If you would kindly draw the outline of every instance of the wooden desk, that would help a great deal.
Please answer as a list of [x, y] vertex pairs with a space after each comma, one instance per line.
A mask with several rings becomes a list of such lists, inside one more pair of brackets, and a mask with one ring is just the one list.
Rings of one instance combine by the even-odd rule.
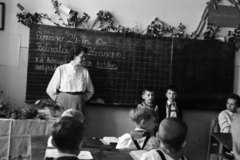
[[223, 157], [229, 159], [234, 159], [234, 157], [232, 153], [232, 138], [231, 133], [212, 133], [212, 137], [216, 139], [220, 144], [219, 147], [219, 151], [220, 159], [223, 159]]
[[212, 133], [212, 135], [216, 140], [220, 142], [220, 144], [221, 144], [227, 149], [231, 151], [232, 149], [232, 137], [230, 133]]
[[[88, 138], [84, 138], [83, 142], [82, 151], [90, 151], [92, 155], [94, 160], [133, 160], [133, 158], [129, 155], [130, 150], [121, 150], [115, 149], [115, 145], [105, 145], [98, 139]], [[49, 157], [48, 155], [47, 160], [53, 160], [53, 157]], [[54, 148], [49, 148], [47, 149], [48, 151], [52, 149]]]

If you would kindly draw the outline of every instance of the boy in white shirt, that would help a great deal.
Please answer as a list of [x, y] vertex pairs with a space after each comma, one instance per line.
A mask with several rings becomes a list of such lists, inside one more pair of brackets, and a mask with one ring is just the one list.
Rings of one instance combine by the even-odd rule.
[[136, 107], [136, 108], [130, 111], [130, 117], [134, 123], [136, 127], [135, 130], [131, 131], [131, 133], [127, 133], [120, 137], [119, 136], [119, 141], [116, 147], [116, 149], [129, 149], [148, 150], [155, 149], [159, 147], [159, 142], [157, 138], [150, 134], [154, 133], [154, 130], [157, 125], [157, 116], [156, 112], [152, 109], [148, 107]]
[[186, 157], [182, 155], [182, 151], [186, 144], [186, 139], [188, 127], [187, 126], [181, 119], [174, 117], [170, 117], [172, 118], [167, 118], [161, 121], [159, 128], [159, 132], [157, 134], [158, 139], [159, 137], [160, 143], [160, 148], [152, 150], [143, 154], [140, 160], [186, 160]]
[[225, 133], [230, 133], [231, 123], [235, 116], [237, 112], [237, 110], [239, 107], [239, 96], [235, 94], [230, 94], [232, 95], [229, 95], [226, 106], [227, 109], [222, 111], [219, 115], [218, 118], [220, 128], [220, 132]]

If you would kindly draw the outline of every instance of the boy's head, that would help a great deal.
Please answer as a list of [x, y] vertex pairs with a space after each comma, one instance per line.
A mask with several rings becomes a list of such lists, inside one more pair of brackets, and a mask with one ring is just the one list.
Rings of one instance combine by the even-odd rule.
[[232, 149], [233, 147], [233, 152], [236, 160], [240, 160], [240, 137], [239, 139], [240, 131], [240, 115], [238, 114], [234, 119], [231, 126], [231, 130], [232, 138], [233, 145]]
[[84, 121], [84, 116], [81, 111], [79, 111], [75, 109], [71, 108], [72, 109], [69, 109], [63, 112], [62, 117], [65, 116], [67, 116], [75, 118], [81, 122], [83, 123]]
[[131, 110], [129, 114], [130, 116], [130, 117], [137, 127], [144, 129], [151, 133], [152, 133], [157, 125], [157, 116], [156, 112], [152, 109], [148, 107], [136, 107], [136, 108]]
[[168, 101], [173, 102], [174, 102], [177, 97], [178, 93], [178, 87], [173, 85], [169, 85], [166, 89], [166, 96], [168, 100]]
[[235, 94], [232, 94], [228, 96], [227, 104], [226, 105], [227, 109], [231, 112], [236, 113], [238, 108], [239, 108], [239, 96]]
[[84, 128], [84, 124], [75, 118], [67, 116], [63, 116], [53, 125], [51, 133], [52, 133], [52, 142], [53, 146], [57, 148], [59, 152], [66, 153], [68, 153], [78, 155], [80, 151], [80, 146], [83, 138]]
[[157, 135], [157, 136], [160, 140], [162, 145], [167, 149], [174, 153], [180, 152], [183, 147], [184, 147], [186, 143], [186, 139], [188, 127], [187, 126], [181, 119], [173, 117], [169, 118], [167, 118], [161, 121]]
[[145, 103], [150, 104], [154, 101], [154, 92], [152, 88], [145, 88], [142, 92], [142, 98]]

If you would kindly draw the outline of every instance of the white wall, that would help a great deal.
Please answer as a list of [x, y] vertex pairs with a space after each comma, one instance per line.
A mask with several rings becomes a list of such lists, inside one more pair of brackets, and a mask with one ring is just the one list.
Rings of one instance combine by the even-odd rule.
[[[91, 16], [90, 22], [94, 21], [99, 10], [106, 10], [112, 13], [116, 19], [118, 23], [126, 27], [134, 27], [138, 23], [141, 30], [145, 29], [156, 16], [167, 24], [176, 27], [182, 22], [187, 28], [186, 30], [188, 34], [194, 32], [198, 25], [208, 0], [175, 0], [59, 0], [59, 2], [78, 12], [81, 16], [85, 12]], [[0, 2], [4, 2], [6, 6], [5, 25], [5, 29], [0, 32], [0, 58], [3, 57], [0, 66], [0, 90], [9, 91], [11, 107], [14, 108], [26, 106], [25, 100], [27, 77], [28, 51], [29, 35], [29, 28], [17, 22], [16, 14], [21, 12], [16, 5], [20, 2], [30, 13], [46, 13], [55, 21], [59, 20], [55, 13], [50, 0], [0, 0]], [[132, 108], [115, 106], [87, 106], [86, 114], [87, 124], [87, 130], [86, 135], [98, 137], [107, 136], [119, 136], [133, 129], [133, 125], [128, 116], [128, 112]], [[183, 118], [189, 126], [188, 144], [185, 151], [190, 159], [201, 160], [206, 157], [209, 124], [211, 119], [217, 116], [219, 111], [193, 110], [183, 110]], [[234, 88], [235, 93], [240, 94], [239, 84], [240, 74], [240, 70], [239, 53], [237, 53], [236, 58]], [[229, 29], [226, 28], [221, 31], [220, 36], [225, 36]], [[223, 4], [229, 5], [228, 0], [223, 0]], [[20, 44], [18, 44], [18, 36], [20, 36]], [[47, 25], [52, 23], [45, 20]]]

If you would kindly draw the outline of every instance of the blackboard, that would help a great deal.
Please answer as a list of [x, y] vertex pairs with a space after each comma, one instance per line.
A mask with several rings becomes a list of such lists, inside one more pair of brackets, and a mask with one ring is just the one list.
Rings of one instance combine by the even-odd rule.
[[[215, 102], [221, 98], [228, 92], [232, 92], [233, 87], [234, 53], [235, 55], [234, 45], [229, 43], [213, 42], [209, 42], [197, 40], [184, 40], [180, 39], [163, 37], [157, 38], [150, 36], [142, 35], [131, 33], [126, 34], [95, 31], [51, 26], [35, 25], [30, 27], [29, 53], [27, 81], [26, 102], [33, 102], [38, 99], [48, 97], [46, 93], [46, 88], [57, 66], [69, 62], [67, 57], [69, 49], [75, 46], [82, 45], [86, 46], [89, 50], [85, 61], [81, 64], [89, 70], [92, 81], [96, 92], [90, 101], [100, 98], [107, 104], [114, 105], [137, 105], [141, 100], [141, 91], [146, 86], [154, 88], [156, 92], [156, 101], [164, 99], [164, 91], [167, 85], [174, 83], [180, 87], [182, 100], [187, 102], [191, 102], [197, 100], [190, 93], [198, 93], [195, 84], [199, 85], [199, 76], [207, 89], [201, 90], [199, 99], [205, 99], [204, 95], [211, 94], [215, 94], [211, 100]], [[209, 69], [216, 74], [215, 80], [208, 80], [210, 77], [204, 78], [205, 71]], [[214, 81], [218, 79], [220, 84], [211, 89], [207, 87], [217, 83]], [[208, 62], [213, 61], [215, 65], [213, 68]], [[191, 64], [184, 60], [189, 59]], [[191, 71], [193, 71], [194, 76], [191, 76]]]
[[81, 64], [88, 69], [95, 89], [95, 93], [91, 100], [99, 98], [103, 99], [106, 104], [125, 105], [136, 105], [140, 99], [142, 89], [147, 86], [154, 87], [156, 91], [162, 90], [170, 83], [171, 77], [171, 65], [172, 39], [166, 38], [156, 38], [134, 34], [126, 34], [110, 33], [97, 31], [57, 27], [51, 26], [43, 26], [38, 25], [30, 27], [29, 53], [26, 100], [28, 102], [34, 101], [38, 99], [47, 97], [46, 88], [57, 66], [68, 62], [67, 54], [70, 48], [74, 46], [81, 45], [88, 47], [89, 52], [86, 56], [86, 60]]
[[191, 108], [205, 108], [222, 109], [226, 108], [227, 96], [231, 93], [233, 93], [234, 71], [235, 47], [233, 43], [228, 43], [216, 41], [190, 40], [183, 40], [175, 39], [173, 53], [174, 51], [173, 66], [173, 76], [172, 78], [175, 84], [180, 87], [181, 92], [179, 95], [182, 102], [186, 107]]

